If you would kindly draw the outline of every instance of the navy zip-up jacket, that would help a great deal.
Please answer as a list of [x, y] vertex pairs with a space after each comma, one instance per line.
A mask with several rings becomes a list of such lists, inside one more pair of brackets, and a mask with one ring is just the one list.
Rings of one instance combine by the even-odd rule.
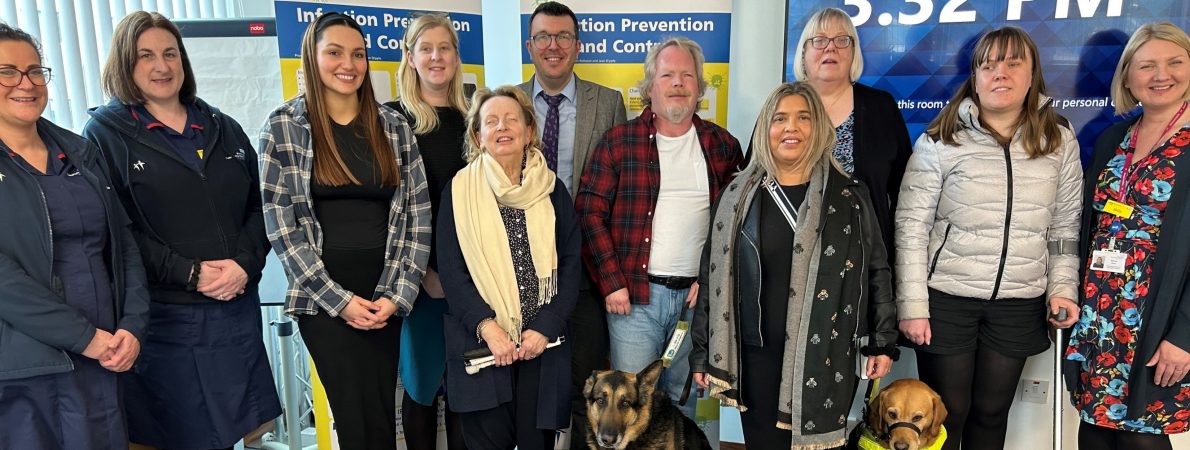
[[[0, 242], [0, 313], [0, 381], [72, 371], [74, 366], [67, 352], [81, 354], [94, 336], [97, 328], [77, 310], [67, 305], [61, 283], [52, 273], [52, 232], [48, 209], [38, 181], [9, 157], [0, 157], [0, 230], [5, 230]], [[139, 253], [130, 230], [130, 223], [112, 187], [105, 165], [95, 145], [43, 118], [36, 123], [38, 131], [51, 137], [103, 200], [109, 231], [109, 241], [105, 253], [109, 266], [117, 329], [125, 329], [143, 342], [149, 309], [144, 273]], [[0, 151], [11, 151], [0, 143]]]
[[98, 145], [111, 168], [115, 187], [134, 224], [133, 231], [143, 255], [152, 301], [177, 304], [193, 304], [217, 301], [187, 287], [195, 261], [232, 259], [248, 274], [249, 280], [244, 295], [255, 295], [269, 246], [263, 223], [256, 152], [240, 126], [230, 117], [197, 98], [194, 105], [207, 123], [202, 135], [206, 140], [201, 174], [186, 163], [158, 133], [145, 127], [134, 115], [130, 106], [113, 99], [110, 104], [90, 109], [91, 119], [84, 128], [83, 135]]

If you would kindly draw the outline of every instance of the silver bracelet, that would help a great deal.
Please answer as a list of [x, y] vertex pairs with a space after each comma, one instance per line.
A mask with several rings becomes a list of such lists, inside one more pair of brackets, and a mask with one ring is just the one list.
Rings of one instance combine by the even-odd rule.
[[476, 329], [476, 336], [478, 342], [483, 342], [482, 332], [486, 326], [490, 323], [495, 321], [495, 319], [489, 317], [480, 321]]

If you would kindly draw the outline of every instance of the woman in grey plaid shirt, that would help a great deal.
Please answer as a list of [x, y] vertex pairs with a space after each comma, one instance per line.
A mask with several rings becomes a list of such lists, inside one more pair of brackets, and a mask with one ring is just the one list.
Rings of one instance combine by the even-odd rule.
[[267, 234], [289, 277], [286, 312], [297, 317], [299, 328], [326, 389], [341, 449], [395, 449], [395, 390], [399, 349], [400, 319], [411, 311], [429, 255], [431, 213], [424, 168], [407, 120], [393, 110], [376, 103], [372, 91], [363, 32], [351, 17], [334, 12], [324, 14], [305, 31], [302, 48], [303, 93], [273, 111], [261, 135], [261, 181]]

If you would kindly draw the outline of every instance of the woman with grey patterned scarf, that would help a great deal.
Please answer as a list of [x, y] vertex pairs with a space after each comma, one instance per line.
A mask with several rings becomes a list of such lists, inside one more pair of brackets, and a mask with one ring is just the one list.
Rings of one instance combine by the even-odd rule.
[[[896, 310], [885, 249], [865, 185], [845, 173], [827, 150], [833, 147], [835, 135], [820, 98], [808, 83], [781, 84], [768, 98], [755, 126], [751, 162], [720, 195], [701, 269], [699, 298], [692, 327], [693, 349], [690, 358], [695, 380], [715, 397], [740, 410], [746, 443], [764, 443], [766, 448], [827, 449], [846, 444], [846, 421], [857, 386], [857, 368], [872, 379], [885, 376], [897, 354]], [[857, 353], [869, 356], [862, 368], [857, 363]]]

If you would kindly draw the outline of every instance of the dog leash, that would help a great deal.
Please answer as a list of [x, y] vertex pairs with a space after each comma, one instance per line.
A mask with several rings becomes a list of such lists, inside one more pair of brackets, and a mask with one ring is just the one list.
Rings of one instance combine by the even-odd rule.
[[879, 386], [881, 382], [880, 377], [875, 379], [870, 379], [866, 390], [861, 410], [861, 419], [866, 418], [868, 415], [873, 395], [879, 391]]
[[[663, 367], [668, 368], [672, 363], [678, 350], [688, 334], [690, 326], [687, 313], [692, 309], [683, 300], [683, 308], [677, 324], [661, 357], [663, 363]], [[678, 404], [680, 406], [684, 406], [687, 402], [692, 385], [693, 379], [693, 373], [688, 371], [686, 379]]]

